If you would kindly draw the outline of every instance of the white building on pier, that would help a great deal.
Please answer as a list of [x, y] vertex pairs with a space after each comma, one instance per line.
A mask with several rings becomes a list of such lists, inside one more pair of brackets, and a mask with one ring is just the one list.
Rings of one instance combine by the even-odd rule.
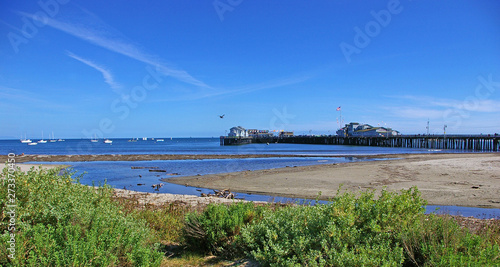
[[348, 137], [387, 137], [396, 136], [400, 135], [399, 131], [394, 130], [390, 128], [382, 127], [374, 127], [368, 124], [360, 124], [356, 122], [352, 122], [347, 124], [342, 128], [337, 131], [337, 136]]
[[236, 126], [231, 128], [229, 133], [228, 136], [233, 137], [248, 137], [248, 131], [244, 128], [241, 126]]

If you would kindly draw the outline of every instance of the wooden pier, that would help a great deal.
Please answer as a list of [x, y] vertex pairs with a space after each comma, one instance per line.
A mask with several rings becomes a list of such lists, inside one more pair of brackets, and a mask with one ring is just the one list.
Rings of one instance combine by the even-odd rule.
[[400, 147], [405, 148], [445, 149], [452, 150], [477, 151], [500, 151], [499, 143], [500, 135], [408, 135], [390, 137], [351, 137], [329, 136], [307, 136], [277, 137], [261, 139], [255, 138], [247, 138], [229, 137], [221, 136], [220, 145], [238, 145], [254, 143], [284, 143], [307, 144], [347, 145], [362, 146]]

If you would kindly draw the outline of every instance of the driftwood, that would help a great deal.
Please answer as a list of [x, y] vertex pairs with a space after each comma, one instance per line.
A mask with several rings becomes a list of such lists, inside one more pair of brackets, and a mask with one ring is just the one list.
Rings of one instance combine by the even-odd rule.
[[166, 170], [158, 169], [149, 169], [149, 172], [166, 172]]
[[214, 192], [214, 194], [210, 194], [201, 193], [201, 196], [204, 197], [218, 197], [228, 199], [233, 199], [235, 198], [235, 194], [229, 191], [231, 190], [228, 189], [225, 189], [221, 190], [213, 190]]
[[157, 169], [160, 167], [148, 167], [136, 166], [132, 166], [131, 169]]

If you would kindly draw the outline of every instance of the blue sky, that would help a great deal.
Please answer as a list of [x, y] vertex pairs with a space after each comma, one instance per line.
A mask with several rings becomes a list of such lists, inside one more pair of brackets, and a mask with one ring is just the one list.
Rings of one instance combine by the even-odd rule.
[[289, 130], [299, 134], [328, 134], [337, 131], [340, 112], [335, 110], [341, 105], [343, 123], [356, 122], [392, 127], [406, 134], [424, 133], [429, 118], [431, 133], [442, 133], [444, 124], [448, 125], [447, 133], [500, 133], [500, 1], [408, 1], [283, 1], [216, 0], [204, 1], [106, 1], [52, 0], [30, 1], [3, 0], [0, 4], [0, 138], [17, 138], [25, 134], [30, 138], [40, 138], [43, 130], [47, 138], [53, 131], [56, 137], [73, 138], [91, 137], [94, 133], [107, 137], [198, 137], [223, 135], [231, 126], [276, 130]]

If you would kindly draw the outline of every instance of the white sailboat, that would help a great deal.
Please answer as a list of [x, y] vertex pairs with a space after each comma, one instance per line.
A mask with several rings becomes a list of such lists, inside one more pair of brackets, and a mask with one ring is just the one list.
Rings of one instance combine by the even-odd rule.
[[103, 142], [107, 144], [112, 144], [112, 142], [114, 141], [107, 139]]
[[91, 139], [91, 142], [95, 143], [99, 141], [98, 140], [96, 136], [96, 134], [94, 134], [94, 138]]
[[27, 143], [28, 144], [32, 142], [31, 140], [26, 138], [26, 133], [24, 139], [23, 139], [21, 135], [21, 141], [20, 139], [21, 143]]
[[47, 143], [47, 141], [43, 139], [43, 130], [42, 133], [42, 139], [37, 142], [42, 144]]
[[52, 138], [48, 141], [52, 142], [56, 142], [58, 141], [54, 138], [54, 134], [52, 131]]

